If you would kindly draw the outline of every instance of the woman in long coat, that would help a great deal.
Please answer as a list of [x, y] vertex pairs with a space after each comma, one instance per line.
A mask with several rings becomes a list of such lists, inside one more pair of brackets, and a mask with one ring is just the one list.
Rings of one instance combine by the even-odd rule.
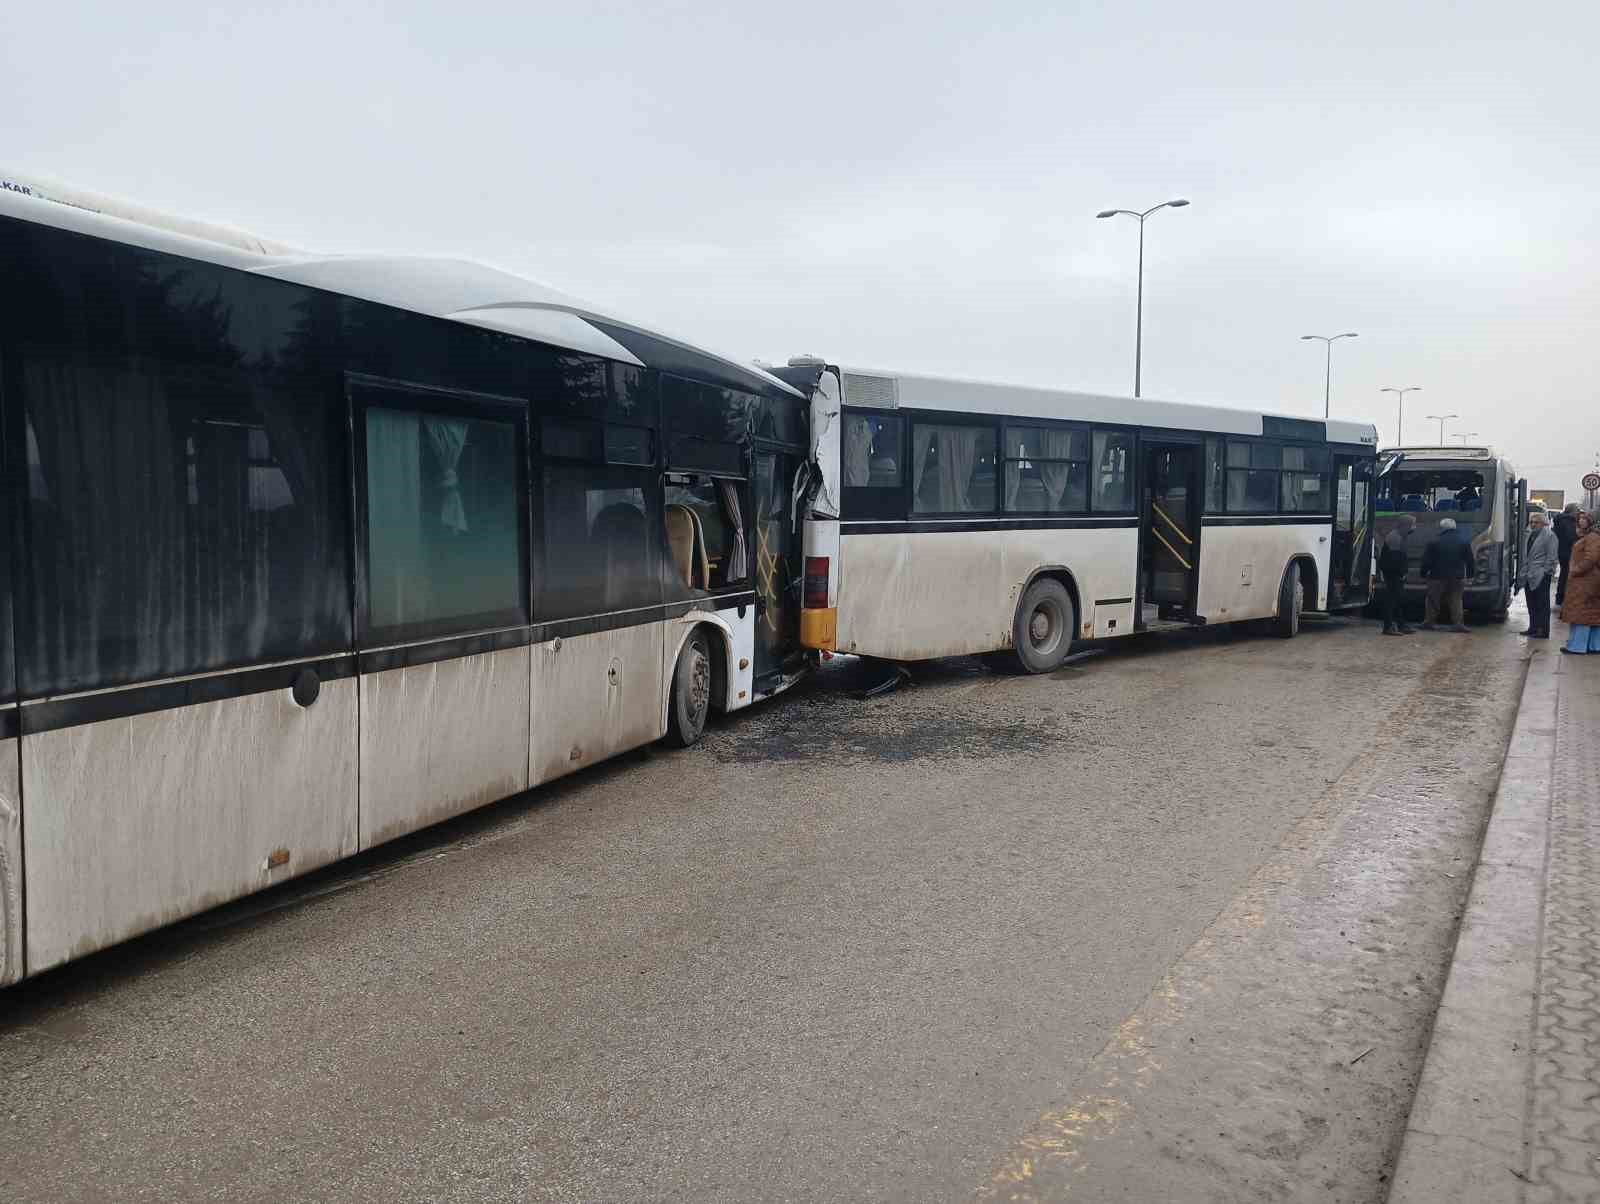
[[1571, 581], [1567, 588], [1560, 617], [1571, 626], [1569, 640], [1561, 650], [1565, 653], [1600, 653], [1600, 531], [1596, 531], [1592, 515], [1580, 513], [1578, 517], [1578, 538], [1571, 551], [1569, 566]]

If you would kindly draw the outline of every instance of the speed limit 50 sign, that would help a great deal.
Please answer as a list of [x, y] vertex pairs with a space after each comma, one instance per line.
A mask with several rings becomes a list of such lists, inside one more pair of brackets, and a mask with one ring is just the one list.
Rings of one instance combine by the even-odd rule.
[[1591, 472], [1583, 477], [1582, 481], [1582, 485], [1584, 489], [1591, 492], [1600, 490], [1600, 473]]

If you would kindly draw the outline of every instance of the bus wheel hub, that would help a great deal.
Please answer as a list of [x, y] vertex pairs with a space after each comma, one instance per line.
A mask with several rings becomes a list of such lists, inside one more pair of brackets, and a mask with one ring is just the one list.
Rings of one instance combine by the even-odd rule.
[[1043, 642], [1050, 633], [1051, 623], [1048, 615], [1042, 608], [1035, 611], [1030, 621], [1030, 635], [1036, 643]]

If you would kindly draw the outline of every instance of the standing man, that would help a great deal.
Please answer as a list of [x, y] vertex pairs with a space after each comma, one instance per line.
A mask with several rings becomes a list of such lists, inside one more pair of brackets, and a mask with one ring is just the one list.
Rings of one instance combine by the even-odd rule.
[[[1569, 565], [1572, 548], [1577, 538], [1577, 516], [1580, 511], [1578, 503], [1574, 502], [1567, 505], [1554, 521], [1554, 534], [1557, 541], [1559, 561], [1561, 573], [1557, 586], [1555, 600], [1558, 606], [1564, 601], [1566, 589]], [[1546, 623], [1546, 633], [1548, 636], [1548, 623]]]
[[1402, 612], [1404, 583], [1407, 571], [1406, 542], [1414, 530], [1416, 522], [1414, 514], [1403, 513], [1384, 538], [1379, 558], [1379, 569], [1384, 583], [1383, 602], [1384, 623], [1382, 635], [1410, 635], [1414, 630], [1403, 621]]
[[[1550, 586], [1560, 555], [1558, 536], [1550, 529], [1544, 512], [1534, 511], [1529, 514], [1529, 526], [1518, 586], [1526, 590], [1530, 626], [1522, 635], [1536, 639], [1548, 639], [1550, 634]], [[1570, 555], [1570, 543], [1567, 550]]]
[[1452, 518], [1442, 518], [1439, 523], [1439, 533], [1425, 548], [1422, 560], [1422, 575], [1428, 581], [1423, 630], [1433, 630], [1439, 617], [1456, 632], [1469, 631], [1464, 622], [1463, 595], [1465, 582], [1475, 573], [1475, 562], [1469, 537], [1457, 530], [1457, 525]]

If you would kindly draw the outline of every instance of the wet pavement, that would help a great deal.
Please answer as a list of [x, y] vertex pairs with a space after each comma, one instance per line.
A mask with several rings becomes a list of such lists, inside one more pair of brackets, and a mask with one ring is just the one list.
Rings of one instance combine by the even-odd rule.
[[1399, 1142], [1521, 685], [1524, 652], [1506, 626], [1386, 641], [1369, 622], [1316, 621], [1289, 643], [1216, 631], [1120, 641], [1043, 679], [997, 676], [971, 660], [916, 667], [912, 685], [871, 701], [853, 697], [872, 667], [853, 665], [716, 726], [700, 749], [642, 753], [385, 848], [338, 869], [83, 962], [0, 995], [0, 1199], [772, 1200], [1034, 1198], [1381, 1200]]

